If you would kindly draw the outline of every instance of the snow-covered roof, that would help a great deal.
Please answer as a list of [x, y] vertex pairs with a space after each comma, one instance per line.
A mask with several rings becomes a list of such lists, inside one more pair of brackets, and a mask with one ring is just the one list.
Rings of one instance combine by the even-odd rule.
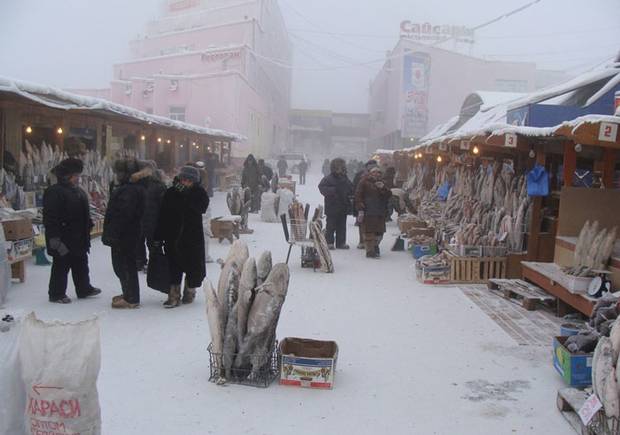
[[500, 104], [511, 102], [517, 100], [526, 96], [527, 94], [523, 93], [509, 92], [503, 92], [481, 91], [474, 92], [479, 96], [483, 103], [482, 108], [487, 109], [496, 106]]
[[84, 96], [72, 93], [48, 86], [22, 81], [0, 76], [0, 91], [18, 95], [48, 107], [64, 110], [80, 110], [105, 112], [164, 127], [192, 132], [197, 134], [206, 135], [238, 141], [247, 140], [244, 136], [223, 130], [203, 127], [155, 115], [148, 114], [144, 112], [99, 98]]
[[456, 117], [450, 118], [445, 124], [440, 124], [433, 129], [427, 134], [420, 139], [420, 142], [424, 142], [431, 139], [445, 135], [449, 129], [453, 127], [459, 120], [459, 116], [454, 116]]
[[[611, 63], [599, 66], [572, 79], [558, 85], [552, 86], [529, 94], [523, 98], [514, 101], [509, 105], [509, 110], [518, 108], [533, 104], [535, 104], [567, 94], [603, 79], [608, 79], [612, 80], [616, 76], [620, 75], [620, 62], [611, 62]], [[603, 95], [597, 93], [588, 100], [588, 104], [590, 104]], [[598, 98], [592, 99], [598, 94]]]

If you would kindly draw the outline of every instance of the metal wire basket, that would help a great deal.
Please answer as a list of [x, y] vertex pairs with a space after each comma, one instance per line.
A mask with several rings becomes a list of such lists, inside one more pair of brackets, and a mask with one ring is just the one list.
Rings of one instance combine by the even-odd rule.
[[613, 417], [607, 417], [604, 410], [600, 410], [593, 418], [591, 423], [587, 429], [588, 430], [587, 435], [620, 435], [620, 419]]
[[303, 242], [308, 241], [307, 234], [308, 236], [308, 225], [307, 220], [303, 219], [293, 219], [289, 219], [291, 242]]
[[[249, 355], [249, 358], [258, 357], [266, 362], [263, 366], [257, 370], [253, 371], [252, 368], [247, 367], [241, 368], [232, 368], [230, 377], [225, 376], [223, 365], [223, 354], [213, 352], [213, 343], [209, 344], [208, 348], [210, 364], [210, 373], [209, 382], [219, 383], [221, 379], [226, 378], [226, 383], [231, 383], [262, 388], [266, 388], [279, 376], [280, 372], [281, 355], [279, 350], [278, 341], [275, 341], [270, 354], [261, 354]], [[232, 354], [233, 362], [236, 358], [237, 354]]]

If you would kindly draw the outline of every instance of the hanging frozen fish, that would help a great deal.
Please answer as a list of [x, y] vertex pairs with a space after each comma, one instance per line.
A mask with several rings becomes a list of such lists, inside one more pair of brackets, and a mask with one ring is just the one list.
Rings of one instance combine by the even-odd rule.
[[256, 378], [260, 372], [269, 361], [269, 356], [275, 341], [275, 334], [281, 310], [287, 294], [289, 282], [289, 268], [284, 264], [276, 264], [264, 284], [257, 289], [257, 293], [250, 309], [247, 324], [247, 331], [238, 356], [238, 365], [243, 366], [249, 358], [252, 367], [251, 378]]
[[605, 385], [607, 377], [610, 376], [613, 367], [612, 362], [613, 351], [610, 339], [606, 337], [601, 337], [593, 355], [592, 370], [593, 389], [603, 404], [604, 404]]
[[266, 279], [271, 271], [272, 267], [272, 256], [271, 251], [266, 251], [261, 254], [257, 263], [257, 285], [261, 285]]

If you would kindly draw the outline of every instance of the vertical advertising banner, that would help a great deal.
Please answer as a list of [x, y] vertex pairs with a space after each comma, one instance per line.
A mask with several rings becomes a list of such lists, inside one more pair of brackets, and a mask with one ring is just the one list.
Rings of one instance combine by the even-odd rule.
[[404, 69], [403, 76], [403, 87], [404, 99], [403, 114], [402, 137], [414, 137], [418, 138], [427, 133], [429, 112], [428, 101], [428, 97], [430, 85], [430, 77], [431, 59], [429, 54], [420, 52], [408, 54], [403, 58]]

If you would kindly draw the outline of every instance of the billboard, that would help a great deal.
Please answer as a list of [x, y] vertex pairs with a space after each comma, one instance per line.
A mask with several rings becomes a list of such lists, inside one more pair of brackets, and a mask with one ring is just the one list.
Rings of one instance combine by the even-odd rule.
[[426, 134], [428, 127], [429, 108], [428, 106], [430, 82], [431, 56], [427, 53], [416, 52], [404, 55], [403, 62], [403, 97], [404, 95], [402, 137], [414, 137], [418, 138]]

